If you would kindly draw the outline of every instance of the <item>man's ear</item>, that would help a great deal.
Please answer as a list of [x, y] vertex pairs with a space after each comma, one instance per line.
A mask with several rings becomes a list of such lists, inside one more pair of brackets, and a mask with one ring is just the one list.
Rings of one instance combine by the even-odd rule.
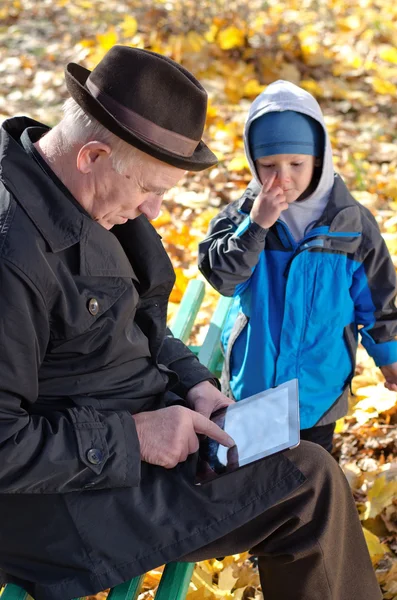
[[107, 144], [96, 141], [90, 141], [80, 148], [77, 156], [76, 163], [77, 168], [81, 173], [86, 174], [90, 173], [97, 168], [99, 163], [102, 163], [103, 159], [107, 159], [110, 157], [111, 149]]

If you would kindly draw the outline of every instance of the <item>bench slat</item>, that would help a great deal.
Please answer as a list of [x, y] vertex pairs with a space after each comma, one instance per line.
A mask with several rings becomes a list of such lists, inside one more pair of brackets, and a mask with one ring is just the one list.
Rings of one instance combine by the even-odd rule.
[[227, 315], [233, 299], [228, 297], [220, 297], [210, 323], [208, 331], [204, 341], [198, 354], [198, 358], [202, 364], [208, 368], [215, 376], [219, 376], [219, 370], [223, 361], [223, 357], [220, 344], [221, 335]]
[[107, 600], [136, 600], [140, 592], [142, 584], [144, 579], [144, 574], [122, 584], [118, 585], [111, 590], [108, 596]]
[[24, 590], [15, 584], [10, 583], [6, 585], [6, 586], [1, 596], [1, 600], [28, 600], [29, 596]]
[[182, 563], [174, 562], [166, 565], [163, 572], [157, 592], [155, 596], [155, 600], [184, 600], [187, 593], [195, 565], [194, 563]]

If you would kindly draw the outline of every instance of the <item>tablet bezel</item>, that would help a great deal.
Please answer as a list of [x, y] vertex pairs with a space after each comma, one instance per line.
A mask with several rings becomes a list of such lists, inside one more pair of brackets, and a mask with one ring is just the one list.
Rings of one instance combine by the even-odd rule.
[[254, 395], [230, 405], [217, 411], [211, 415], [210, 419], [215, 420], [229, 411], [245, 409], [248, 404], [256, 402], [259, 397], [264, 397], [283, 389], [288, 389], [288, 439], [283, 443], [246, 458], [237, 466], [233, 465], [224, 472], [218, 473], [214, 471], [205, 473], [199, 470], [199, 467], [202, 462], [202, 456], [208, 446], [208, 438], [204, 438], [200, 440], [199, 456], [198, 460], [195, 484], [200, 485], [214, 480], [274, 454], [290, 449], [299, 445], [300, 439], [299, 416], [299, 388], [297, 379], [292, 379], [276, 387]]

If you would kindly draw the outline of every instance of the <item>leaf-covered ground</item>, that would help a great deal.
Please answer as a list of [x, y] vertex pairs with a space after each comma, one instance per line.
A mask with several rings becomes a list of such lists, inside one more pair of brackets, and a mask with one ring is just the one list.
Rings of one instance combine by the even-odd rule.
[[[397, 4], [390, 0], [228, 0], [163, 0], [4, 0], [0, 5], [0, 119], [23, 113], [53, 125], [60, 116], [62, 102], [66, 97], [63, 72], [66, 62], [75, 61], [92, 68], [115, 42], [159, 51], [183, 63], [204, 83], [210, 98], [206, 139], [219, 158], [219, 165], [202, 174], [190, 175], [169, 195], [157, 223], [178, 274], [170, 308], [171, 320], [189, 279], [196, 277], [197, 244], [219, 207], [238, 197], [250, 178], [243, 152], [242, 129], [251, 100], [270, 82], [284, 78], [300, 85], [315, 95], [322, 106], [333, 145], [336, 169], [341, 173], [355, 197], [374, 213], [397, 266], [397, 101]], [[349, 417], [338, 423], [335, 452], [351, 484], [376, 572], [386, 600], [397, 600], [397, 395], [384, 389], [380, 373], [360, 347]], [[189, 600], [222, 598], [261, 599], [257, 570], [244, 554], [221, 561], [207, 561], [197, 566], [189, 593]], [[218, 296], [209, 290], [192, 341], [201, 342]], [[148, 574], [142, 599], [152, 598], [162, 569]]]

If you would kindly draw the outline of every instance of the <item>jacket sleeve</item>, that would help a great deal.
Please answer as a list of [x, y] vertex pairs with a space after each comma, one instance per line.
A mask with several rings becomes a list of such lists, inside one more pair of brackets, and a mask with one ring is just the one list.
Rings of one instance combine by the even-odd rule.
[[265, 245], [267, 230], [252, 221], [249, 216], [253, 201], [259, 191], [259, 187], [255, 182], [251, 182], [241, 199], [230, 204], [216, 217], [211, 221], [207, 237], [199, 245], [199, 269], [211, 285], [224, 296], [233, 296], [237, 286], [243, 284], [249, 280], [263, 250]]
[[374, 360], [377, 366], [383, 366], [397, 361], [397, 318], [396, 295], [396, 272], [388, 250], [376, 223], [371, 221], [368, 237], [369, 241], [366, 252], [359, 267], [355, 272], [351, 292], [355, 305], [355, 313], [356, 323], [360, 328], [362, 343], [368, 353]]
[[39, 369], [45, 355], [50, 336], [49, 314], [43, 296], [29, 277], [8, 261], [1, 259], [0, 264], [0, 444], [1, 451], [0, 472], [0, 493], [60, 493], [137, 485], [140, 477], [140, 448], [133, 419], [128, 412], [100, 412], [91, 407], [76, 407], [61, 411], [49, 410], [45, 416], [35, 408], [39, 387]]
[[174, 337], [170, 329], [167, 328], [166, 335], [159, 356], [159, 362], [176, 372], [179, 378], [179, 383], [172, 388], [172, 392], [184, 399], [188, 391], [197, 384], [208, 380], [220, 389], [219, 382], [207, 368], [201, 364], [192, 351], [180, 340]]

